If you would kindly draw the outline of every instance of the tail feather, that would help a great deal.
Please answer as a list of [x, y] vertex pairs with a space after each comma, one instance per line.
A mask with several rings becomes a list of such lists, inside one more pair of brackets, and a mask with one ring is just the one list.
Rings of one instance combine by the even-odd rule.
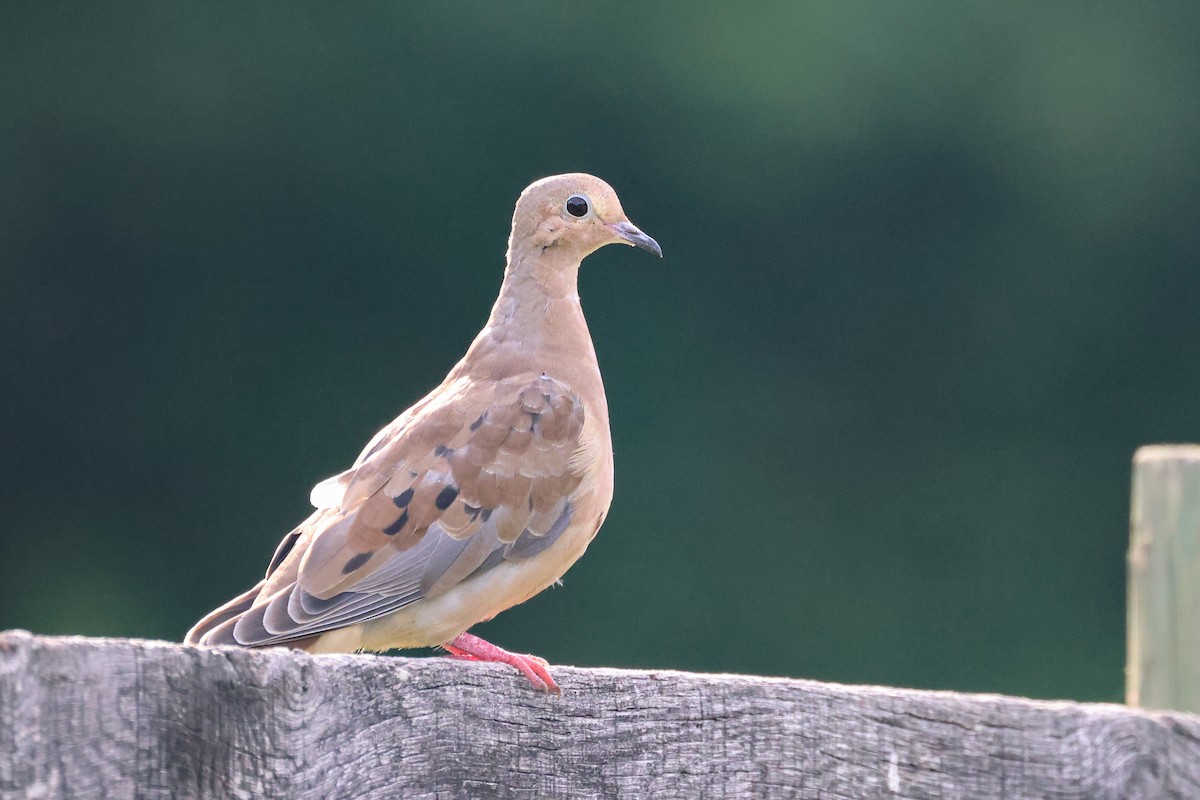
[[[256, 586], [211, 612], [198, 622], [189, 630], [184, 639], [185, 644], [194, 645], [205, 644], [209, 645], [226, 644], [238, 644], [230, 637], [217, 637], [206, 640], [205, 636], [226, 622], [235, 619], [250, 609], [261, 591], [264, 581], [260, 581]], [[227, 629], [232, 632], [232, 625]]]

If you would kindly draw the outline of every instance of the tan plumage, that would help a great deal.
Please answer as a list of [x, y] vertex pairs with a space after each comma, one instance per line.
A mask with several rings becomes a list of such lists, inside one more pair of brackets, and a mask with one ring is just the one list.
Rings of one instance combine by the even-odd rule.
[[591, 339], [579, 303], [576, 277], [583, 257], [613, 241], [633, 244], [661, 255], [658, 245], [628, 221], [612, 188], [594, 176], [570, 173], [537, 181], [523, 192], [515, 209], [503, 285], [486, 326], [442, 384], [376, 435], [350, 469], [316, 485], [310, 497], [317, 511], [284, 538], [259, 585], [206, 616], [186, 635], [187, 644], [287, 645], [321, 653], [443, 645], [460, 657], [504, 661], [518, 667], [539, 688], [557, 690], [541, 659], [508, 653], [465, 633], [470, 626], [525, 600], [554, 583], [584, 551], [606, 516], [613, 493], [612, 452], [606, 399]]

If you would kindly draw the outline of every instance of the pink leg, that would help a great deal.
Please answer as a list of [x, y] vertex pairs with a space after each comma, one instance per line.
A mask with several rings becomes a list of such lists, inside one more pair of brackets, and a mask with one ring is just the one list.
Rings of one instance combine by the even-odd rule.
[[454, 657], [466, 660], [505, 663], [517, 668], [533, 685], [536, 690], [561, 694], [560, 690], [547, 669], [549, 663], [537, 656], [511, 653], [469, 633], [463, 633], [442, 647]]

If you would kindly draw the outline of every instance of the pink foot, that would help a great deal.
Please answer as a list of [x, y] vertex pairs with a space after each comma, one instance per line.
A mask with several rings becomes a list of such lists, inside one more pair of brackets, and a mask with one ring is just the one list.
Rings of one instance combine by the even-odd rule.
[[511, 653], [469, 633], [462, 633], [451, 642], [441, 646], [455, 658], [466, 660], [505, 663], [517, 668], [533, 685], [536, 690], [561, 694], [560, 690], [548, 671], [548, 662], [538, 656]]

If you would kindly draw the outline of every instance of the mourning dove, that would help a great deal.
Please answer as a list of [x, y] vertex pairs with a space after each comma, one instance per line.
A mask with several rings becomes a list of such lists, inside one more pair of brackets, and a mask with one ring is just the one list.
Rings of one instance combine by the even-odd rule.
[[320, 483], [310, 493], [315, 512], [281, 541], [260, 583], [203, 618], [187, 634], [185, 643], [202, 645], [289, 646], [319, 653], [440, 646], [461, 659], [504, 662], [518, 668], [539, 690], [559, 691], [543, 659], [506, 651], [466, 632], [470, 627], [526, 600], [555, 583], [583, 553], [606, 517], [613, 493], [613, 463], [607, 404], [595, 353], [579, 301], [577, 280], [581, 259], [608, 243], [628, 243], [661, 256], [660, 246], [628, 220], [612, 187], [594, 176], [577, 173], [544, 178], [527, 187], [516, 202], [502, 286], [486, 325], [442, 383], [373, 437], [351, 468]]

